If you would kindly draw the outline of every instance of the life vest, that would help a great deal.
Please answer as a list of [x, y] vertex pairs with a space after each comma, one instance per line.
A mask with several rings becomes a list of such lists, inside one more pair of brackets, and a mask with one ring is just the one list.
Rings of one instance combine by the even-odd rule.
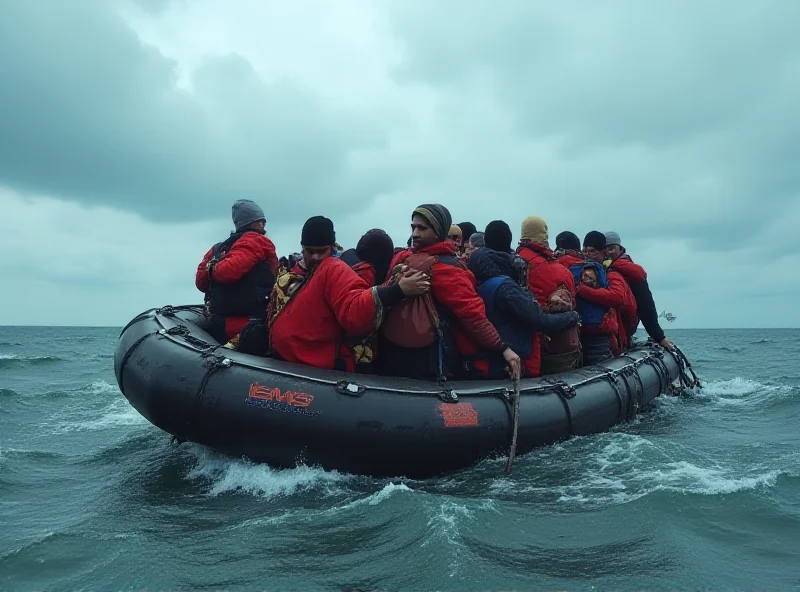
[[[269, 296], [275, 282], [275, 276], [267, 261], [260, 261], [238, 281], [234, 283], [225, 283], [214, 281], [212, 272], [208, 293], [209, 307], [212, 314], [223, 316], [239, 316], [264, 318]], [[226, 240], [215, 245], [211, 261], [219, 261], [241, 237], [253, 230], [248, 230], [240, 233], [234, 233]]]
[[[607, 307], [589, 302], [579, 296], [576, 300], [576, 309], [580, 316], [584, 327], [596, 327], [602, 325], [609, 307]], [[574, 264], [569, 268], [573, 275], [576, 287], [582, 282], [580, 280], [583, 269], [587, 267], [592, 267], [596, 272], [599, 288], [608, 288], [608, 280], [605, 268], [603, 265], [595, 261], [585, 261], [585, 262]]]
[[[477, 287], [477, 291], [484, 303], [487, 318], [494, 326], [506, 344], [523, 359], [531, 355], [533, 346], [533, 332], [509, 314], [500, 310], [496, 303], [496, 297], [497, 291], [501, 285], [507, 282], [516, 283], [513, 279], [507, 276], [495, 276], [483, 282]], [[501, 378], [505, 376], [506, 364], [501, 354], [488, 356], [489, 372], [489, 378]]]

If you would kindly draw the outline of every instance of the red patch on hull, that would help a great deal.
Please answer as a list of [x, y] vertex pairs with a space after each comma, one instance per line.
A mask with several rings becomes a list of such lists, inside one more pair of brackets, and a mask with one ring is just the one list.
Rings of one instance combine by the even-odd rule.
[[461, 427], [474, 427], [479, 425], [478, 420], [478, 412], [473, 408], [471, 403], [458, 403], [454, 404], [446, 403], [441, 403], [438, 407], [444, 421], [444, 428]]

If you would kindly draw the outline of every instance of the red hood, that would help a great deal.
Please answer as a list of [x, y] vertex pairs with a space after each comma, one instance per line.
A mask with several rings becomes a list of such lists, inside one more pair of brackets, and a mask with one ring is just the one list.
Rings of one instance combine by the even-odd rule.
[[569, 267], [576, 264], [583, 263], [585, 260], [585, 258], [574, 251], [570, 251], [556, 258], [557, 262], [563, 265], [568, 268]]
[[530, 250], [545, 257], [549, 259], [553, 258], [553, 254], [552, 250], [544, 246], [537, 243], [531, 242], [521, 242], [517, 249], [517, 253], [519, 254], [521, 250], [526, 249]]

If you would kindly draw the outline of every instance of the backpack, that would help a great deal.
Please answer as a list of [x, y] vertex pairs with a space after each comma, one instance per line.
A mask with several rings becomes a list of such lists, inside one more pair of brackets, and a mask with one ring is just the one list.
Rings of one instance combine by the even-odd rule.
[[[440, 320], [431, 293], [427, 292], [423, 295], [405, 299], [388, 313], [382, 324], [382, 333], [387, 340], [399, 346], [407, 348], [423, 348], [433, 344], [439, 335], [439, 328]], [[421, 271], [430, 274], [432, 266], [439, 261], [437, 257], [422, 253], [414, 253], [403, 262], [411, 269]], [[397, 282], [397, 272], [392, 280]]]

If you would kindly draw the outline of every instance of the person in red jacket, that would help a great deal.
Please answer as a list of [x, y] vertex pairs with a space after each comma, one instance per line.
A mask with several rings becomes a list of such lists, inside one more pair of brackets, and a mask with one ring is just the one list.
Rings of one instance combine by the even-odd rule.
[[585, 258], [581, 250], [581, 245], [580, 240], [577, 235], [569, 231], [565, 231], [558, 234], [556, 238], [556, 249], [554, 252], [557, 262], [568, 268], [576, 264], [584, 262]]
[[430, 289], [428, 280], [422, 273], [405, 273], [394, 286], [371, 287], [342, 260], [332, 256], [335, 240], [333, 222], [321, 216], [314, 216], [305, 223], [301, 237], [303, 265], [279, 278], [268, 309], [270, 332], [270, 353], [272, 357], [289, 362], [304, 364], [318, 368], [354, 371], [354, 360], [350, 352], [342, 346], [345, 335], [359, 336], [369, 334], [380, 326], [385, 309], [399, 303], [404, 297], [422, 294]]
[[[414, 210], [411, 221], [412, 248], [397, 254], [390, 265], [390, 278], [406, 267], [430, 273], [432, 299], [430, 305], [428, 327], [436, 333], [428, 345], [411, 345], [417, 336], [411, 334], [417, 328], [404, 323], [406, 309], [400, 307], [390, 312], [381, 331], [380, 354], [378, 360], [381, 374], [426, 379], [475, 376], [474, 359], [479, 352], [501, 353], [513, 377], [520, 376], [520, 357], [504, 344], [495, 328], [487, 319], [483, 301], [476, 291], [476, 282], [472, 273], [458, 260], [454, 243], [447, 238], [453, 220], [447, 208], [439, 204], [424, 204]], [[425, 305], [422, 299], [404, 306]]]
[[[633, 296], [624, 278], [618, 273], [613, 270], [607, 269], [606, 273], [608, 281], [608, 288], [592, 287], [586, 284], [579, 285], [576, 291], [578, 297], [597, 305], [606, 307], [613, 311], [614, 319], [607, 322], [609, 342], [612, 354], [617, 358], [628, 345], [627, 333], [625, 329], [625, 323], [630, 322], [630, 318], [636, 316], [636, 308]], [[587, 259], [603, 264], [605, 245], [605, 237], [601, 232], [591, 231], [584, 240], [584, 253]]]
[[[558, 263], [549, 247], [547, 225], [541, 217], [531, 216], [524, 219], [521, 226], [521, 238], [516, 253], [526, 262], [525, 283], [541, 307], [547, 311], [551, 302], [551, 298], [558, 290], [567, 289], [573, 302], [575, 297], [574, 278], [568, 269]], [[527, 376], [539, 376], [541, 372], [542, 346], [542, 333], [535, 333], [532, 354], [524, 361]]]
[[228, 239], [211, 247], [197, 267], [195, 282], [196, 287], [205, 294], [208, 313], [210, 317], [208, 333], [222, 344], [239, 333], [252, 317], [264, 319], [268, 296], [272, 290], [279, 265], [274, 244], [265, 235], [266, 218], [260, 207], [250, 200], [237, 200], [232, 207], [232, 215], [235, 231]]
[[651, 339], [667, 349], [671, 349], [673, 344], [665, 335], [658, 321], [658, 312], [650, 289], [647, 280], [647, 274], [641, 266], [634, 263], [621, 244], [621, 240], [618, 233], [614, 232], [605, 233], [606, 239], [605, 257], [611, 262], [608, 268], [621, 274], [629, 286], [636, 305], [636, 319], [630, 319], [626, 326], [628, 338], [631, 342], [640, 319]]

